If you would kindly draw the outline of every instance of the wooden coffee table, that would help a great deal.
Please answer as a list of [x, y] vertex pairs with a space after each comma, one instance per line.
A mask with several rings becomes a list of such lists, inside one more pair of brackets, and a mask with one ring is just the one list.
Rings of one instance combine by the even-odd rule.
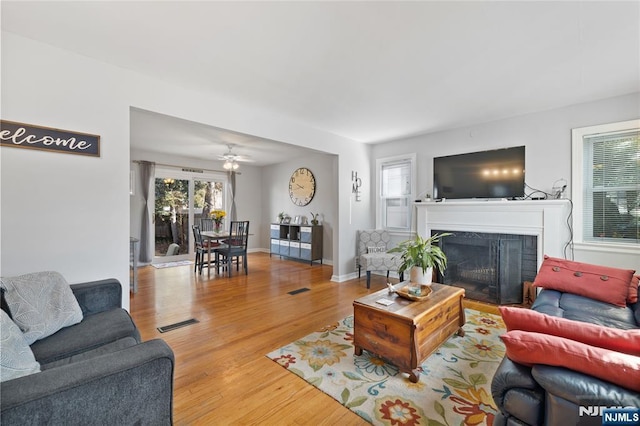
[[[425, 359], [454, 333], [465, 336], [462, 327], [465, 323], [463, 302], [465, 291], [460, 288], [432, 283], [432, 292], [426, 300], [411, 301], [394, 294], [389, 294], [387, 289], [370, 294], [354, 301], [354, 343], [356, 355], [361, 355], [364, 348], [398, 367], [400, 371], [409, 373], [410, 381], [416, 383], [420, 379], [418, 367]], [[393, 300], [393, 305], [385, 306], [376, 302], [381, 299]], [[395, 286], [399, 288], [408, 283], [402, 283]]]

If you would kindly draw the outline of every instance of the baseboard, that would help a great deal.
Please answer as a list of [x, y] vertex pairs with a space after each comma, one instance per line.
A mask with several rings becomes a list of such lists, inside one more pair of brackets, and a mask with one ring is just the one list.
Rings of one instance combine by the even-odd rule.
[[334, 282], [338, 282], [339, 283], [359, 278], [357, 272], [347, 274], [343, 275], [332, 275], [330, 281]]

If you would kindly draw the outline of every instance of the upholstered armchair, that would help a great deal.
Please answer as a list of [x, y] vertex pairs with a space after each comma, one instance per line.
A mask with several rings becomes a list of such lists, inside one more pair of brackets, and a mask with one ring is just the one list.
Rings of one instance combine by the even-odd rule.
[[[389, 277], [389, 271], [398, 271], [401, 264], [401, 256], [397, 253], [387, 253], [390, 236], [388, 231], [380, 229], [373, 229], [369, 230], [362, 230], [358, 231], [356, 265], [358, 269], [358, 276], [360, 279], [362, 268], [367, 273], [367, 288], [370, 288], [370, 283], [371, 271], [387, 271], [387, 280]], [[399, 280], [403, 280], [402, 273]]]

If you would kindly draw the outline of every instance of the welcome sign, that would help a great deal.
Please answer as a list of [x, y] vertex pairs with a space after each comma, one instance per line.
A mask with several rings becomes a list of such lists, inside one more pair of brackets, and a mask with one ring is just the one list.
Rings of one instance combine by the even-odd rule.
[[89, 134], [39, 126], [3, 120], [0, 120], [0, 140], [1, 146], [7, 146], [30, 149], [43, 150], [66, 153], [100, 157], [100, 136]]

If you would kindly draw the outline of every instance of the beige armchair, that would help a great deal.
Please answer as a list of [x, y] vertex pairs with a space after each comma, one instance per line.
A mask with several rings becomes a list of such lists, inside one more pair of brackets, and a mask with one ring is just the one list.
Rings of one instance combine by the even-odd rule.
[[[361, 270], [364, 269], [367, 274], [367, 288], [370, 288], [370, 283], [371, 271], [387, 271], [387, 280], [389, 277], [389, 271], [398, 271], [401, 264], [401, 255], [398, 253], [387, 253], [390, 236], [388, 231], [380, 229], [373, 229], [369, 230], [362, 230], [358, 231], [356, 265], [358, 269], [358, 277], [361, 278]], [[403, 281], [403, 274], [400, 274], [400, 280]]]

